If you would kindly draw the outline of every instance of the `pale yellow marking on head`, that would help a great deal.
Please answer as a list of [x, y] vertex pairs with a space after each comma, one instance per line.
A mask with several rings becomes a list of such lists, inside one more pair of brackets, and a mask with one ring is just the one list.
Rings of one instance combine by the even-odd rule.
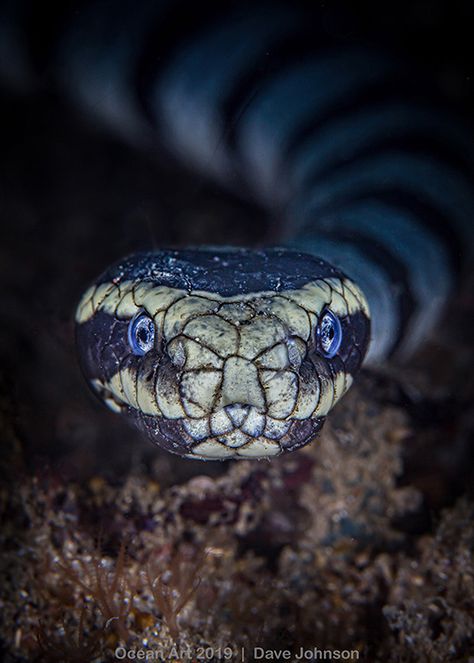
[[311, 332], [311, 326], [308, 314], [304, 308], [295, 302], [278, 296], [266, 300], [262, 308], [266, 313], [276, 315], [286, 326], [289, 334], [298, 336], [307, 342]]
[[219, 410], [210, 416], [210, 429], [212, 434], [216, 436], [218, 435], [222, 435], [231, 431], [234, 429], [234, 425], [223, 409]]
[[242, 446], [248, 442], [251, 438], [238, 429], [218, 438], [218, 440], [227, 446], [233, 448], [237, 448]]
[[181, 403], [181, 399], [178, 385], [174, 380], [172, 381], [168, 380], [164, 374], [158, 369], [156, 385], [156, 399], [160, 410], [167, 419], [178, 419], [186, 416], [186, 414]]
[[127, 291], [118, 304], [115, 312], [118, 318], [123, 319], [132, 318], [139, 312], [140, 308], [136, 304], [134, 298], [134, 294], [131, 289]]
[[267, 420], [265, 428], [264, 435], [269, 438], [278, 440], [287, 433], [291, 425], [291, 421], [283, 421], [270, 418], [272, 417], [267, 417]]
[[347, 280], [343, 284], [343, 295], [347, 305], [348, 313], [352, 314], [361, 309], [361, 304], [347, 285]]
[[296, 375], [291, 371], [269, 371], [265, 370], [261, 372], [262, 385], [265, 392], [267, 403], [267, 414], [272, 417], [279, 418], [284, 418], [290, 415], [297, 402], [298, 382]]
[[124, 391], [122, 381], [120, 376], [120, 372], [116, 372], [112, 377], [106, 385], [117, 399], [126, 404], [127, 400]]
[[224, 360], [207, 348], [204, 347], [195, 341], [183, 336], [178, 336], [168, 344], [168, 352], [173, 360], [176, 346], [180, 343], [184, 349], [185, 359], [184, 369], [187, 370], [205, 368], [213, 368], [222, 369]]
[[198, 418], [210, 413], [215, 399], [222, 375], [220, 371], [208, 370], [210, 371], [201, 371], [185, 372], [182, 377], [180, 384], [180, 392], [184, 408], [189, 415]]
[[345, 386], [344, 393], [348, 391], [351, 386], [353, 382], [353, 377], [350, 373], [346, 373], [344, 374], [345, 380]]
[[[121, 304], [132, 291], [134, 283], [130, 281], [124, 281], [116, 286], [115, 288], [110, 290], [105, 296], [99, 307], [99, 309], [111, 315], [118, 316], [117, 311]], [[129, 303], [131, 302], [133, 312], [131, 318], [138, 311], [133, 302], [133, 298], [129, 298]], [[127, 315], [126, 310], [127, 304], [126, 301], [124, 308], [125, 318]]]
[[227, 414], [235, 426], [240, 426], [243, 424], [249, 413], [249, 408], [238, 404], [233, 404], [226, 409]]
[[121, 378], [120, 373], [116, 373], [109, 382], [104, 382], [103, 386], [105, 389], [105, 395], [102, 396], [105, 404], [114, 412], [121, 412], [122, 408], [121, 404], [128, 405], [127, 397], [124, 391]]
[[270, 297], [275, 295], [275, 291], [262, 291], [246, 293], [241, 293], [229, 296], [224, 296], [217, 293], [207, 292], [209, 291], [194, 290], [191, 294], [207, 299], [212, 300], [221, 304], [235, 304], [239, 305], [247, 302], [251, 304], [263, 297]]
[[333, 405], [338, 401], [345, 392], [346, 383], [345, 376], [345, 372], [338, 372], [334, 378], [334, 392]]
[[334, 400], [334, 393], [333, 382], [325, 376], [320, 375], [320, 390], [319, 401], [313, 415], [319, 417], [326, 416], [332, 407]]
[[179, 300], [170, 306], [165, 316], [164, 326], [163, 331], [166, 338], [170, 338], [182, 332], [185, 326], [189, 320], [198, 316], [214, 311], [217, 307], [216, 302], [200, 297], [190, 295]]
[[135, 379], [135, 373], [131, 368], [127, 368], [114, 374], [110, 380], [103, 383], [97, 380], [93, 387], [100, 393], [101, 389], [105, 389], [106, 393], [110, 391], [111, 397], [104, 397], [104, 401], [113, 411], [118, 412], [122, 411], [120, 405], [117, 401], [134, 408], [139, 409], [145, 414], [155, 416], [159, 416], [161, 413], [156, 403], [155, 396], [153, 389], [153, 382], [149, 382], [145, 380]]
[[163, 330], [164, 320], [166, 313], [166, 311], [158, 311], [153, 317], [153, 321], [155, 326], [156, 336], [161, 338], [162, 336], [163, 338]]
[[288, 367], [289, 363], [287, 347], [285, 343], [278, 343], [277, 345], [260, 355], [255, 361], [256, 365], [260, 368], [267, 369], [284, 369]]
[[[281, 319], [293, 333], [307, 339], [310, 332], [304, 311], [318, 316], [324, 306], [331, 301], [331, 292], [336, 292], [347, 299], [349, 314], [361, 309], [368, 315], [367, 302], [358, 287], [348, 279], [344, 279], [342, 283], [336, 278], [316, 279], [297, 290], [288, 290], [277, 293], [269, 291], [241, 294], [225, 297], [218, 294], [204, 291], [195, 291], [191, 293], [185, 290], [161, 285], [155, 286], [150, 280], [137, 284], [132, 281], [125, 281], [116, 284], [112, 282], [90, 287], [82, 297], [77, 309], [76, 318], [78, 323], [86, 322], [99, 309], [109, 314], [114, 314], [123, 297], [129, 292], [134, 293], [122, 303], [121, 315], [125, 315], [128, 306], [131, 313], [137, 313], [131, 302], [133, 298], [136, 308], [144, 308], [152, 318], [164, 311], [170, 314], [170, 328], [165, 330], [169, 338], [176, 333], [173, 324], [179, 330], [182, 325], [194, 315], [204, 312], [220, 310], [220, 315], [235, 324], [250, 320], [254, 315], [255, 307], [268, 311]], [[286, 306], [283, 300], [293, 302], [293, 307]]]
[[95, 314], [97, 310], [101, 310], [108, 314], [113, 315], [121, 299], [132, 287], [133, 283], [128, 281], [118, 285], [110, 282], [102, 284], [96, 287], [94, 286], [88, 289], [79, 304], [76, 314], [76, 322], [83, 323], [90, 319]]
[[354, 282], [348, 279], [344, 279], [343, 284], [344, 293], [349, 306], [349, 313], [352, 314], [360, 310], [370, 319], [370, 313], [367, 301], [363, 293]]
[[224, 365], [223, 378], [220, 397], [217, 403], [218, 407], [225, 407], [226, 405], [238, 403], [246, 405], [251, 405], [263, 411], [265, 404], [264, 396], [259, 382], [257, 369], [254, 364], [240, 357], [230, 357]]
[[307, 419], [312, 416], [319, 402], [320, 394], [319, 382], [314, 376], [310, 376], [310, 379], [306, 380], [302, 379], [299, 382], [299, 388], [297, 402], [292, 415], [293, 418], [302, 420]]
[[98, 379], [92, 379], [90, 382], [91, 387], [101, 396], [105, 405], [112, 411], [116, 413], [121, 413], [122, 409], [122, 405], [116, 401], [120, 400], [112, 391], [107, 383], [105, 383]]
[[139, 286], [135, 288], [135, 299], [136, 303], [148, 312], [153, 318], [158, 312], [168, 310], [168, 308], [180, 299], [187, 296], [187, 292], [180, 289], [171, 288], [164, 286], [156, 286], [150, 289], [143, 288], [142, 290]]
[[229, 322], [236, 324], [241, 324], [242, 322], [246, 322], [250, 320], [254, 317], [255, 313], [254, 309], [246, 303], [223, 303], [219, 309], [219, 315]]
[[[184, 337], [177, 337], [167, 345], [167, 353], [173, 364], [177, 369], [181, 369], [185, 366], [187, 359], [187, 354], [185, 342], [191, 342]], [[204, 367], [204, 364], [200, 364], [199, 368]]]
[[141, 379], [141, 375], [139, 375], [137, 382], [137, 400], [139, 409], [146, 415], [159, 416], [162, 414], [158, 407], [156, 400], [156, 395], [154, 389], [154, 382]]
[[223, 358], [236, 354], [238, 346], [238, 334], [235, 327], [223, 319], [216, 315], [205, 315], [200, 317], [192, 319], [187, 323], [184, 329], [184, 333], [191, 338], [208, 347], [218, 355]]
[[111, 283], [104, 283], [97, 286], [94, 293], [92, 297], [92, 304], [94, 309], [98, 308], [107, 296], [116, 288], [115, 284]]
[[136, 371], [125, 368], [120, 371], [119, 374], [123, 390], [124, 397], [126, 402], [134, 408], [138, 408], [137, 391], [136, 380], [137, 376]]
[[109, 397], [105, 397], [103, 400], [104, 403], [112, 412], [121, 414], [122, 410], [122, 406], [116, 402], [113, 398]]
[[339, 293], [334, 290], [332, 293], [332, 297], [329, 306], [330, 310], [336, 315], [341, 318], [345, 317], [348, 313], [348, 309], [347, 304], [344, 298]]
[[144, 307], [144, 301], [147, 295], [160, 287], [155, 285], [150, 281], [141, 281], [133, 287], [133, 291], [136, 305], [140, 307]]
[[278, 342], [284, 340], [287, 336], [284, 325], [276, 318], [273, 317], [259, 316], [250, 321], [249, 324], [241, 328], [240, 337], [239, 354], [247, 359], [251, 360], [259, 354]]
[[209, 423], [207, 416], [201, 419], [184, 419], [183, 424], [184, 428], [188, 434], [196, 440], [208, 438], [210, 434]]
[[86, 291], [82, 297], [77, 307], [76, 314], [75, 318], [77, 323], [80, 324], [88, 320], [94, 313], [94, 309], [92, 301], [93, 296], [97, 287], [91, 285]]
[[257, 437], [263, 434], [266, 422], [266, 416], [262, 414], [253, 407], [248, 414], [242, 426], [241, 430], [246, 433], [247, 433], [253, 437]]
[[332, 277], [328, 277], [323, 280], [325, 281], [327, 285], [329, 285], [331, 289], [337, 292], [338, 294], [343, 295], [343, 290], [341, 280], [338, 278]]
[[331, 298], [331, 288], [321, 279], [317, 279], [316, 281], [307, 284], [298, 290], [286, 291], [281, 293], [285, 298], [294, 302], [319, 317], [321, 311]]
[[293, 336], [288, 339], [286, 344], [287, 348], [288, 356], [288, 360], [291, 367], [298, 371], [306, 355], [306, 346], [305, 342], [298, 337]]

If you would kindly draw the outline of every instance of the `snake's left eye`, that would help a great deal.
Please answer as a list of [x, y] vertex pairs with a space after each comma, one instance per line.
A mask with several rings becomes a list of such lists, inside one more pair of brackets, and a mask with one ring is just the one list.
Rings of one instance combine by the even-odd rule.
[[330, 310], [326, 310], [322, 318], [318, 328], [318, 339], [321, 350], [325, 357], [330, 358], [334, 357], [340, 347], [342, 339], [342, 328], [339, 320]]
[[142, 356], [151, 350], [154, 346], [155, 332], [155, 326], [153, 321], [148, 315], [141, 313], [134, 317], [130, 322], [128, 329], [128, 338], [129, 344], [134, 354]]

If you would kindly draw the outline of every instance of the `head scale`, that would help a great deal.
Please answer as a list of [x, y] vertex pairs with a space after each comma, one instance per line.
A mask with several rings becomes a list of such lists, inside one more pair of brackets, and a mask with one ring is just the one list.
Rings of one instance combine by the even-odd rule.
[[109, 407], [133, 420], [157, 445], [177, 454], [199, 459], [260, 458], [275, 456], [307, 444], [317, 435], [330, 409], [347, 390], [363, 360], [369, 340], [369, 316], [366, 301], [356, 285], [324, 261], [302, 253], [280, 249], [263, 250], [210, 250], [168, 251], [133, 256], [111, 268], [84, 294], [76, 313], [78, 349], [84, 374], [92, 388]]

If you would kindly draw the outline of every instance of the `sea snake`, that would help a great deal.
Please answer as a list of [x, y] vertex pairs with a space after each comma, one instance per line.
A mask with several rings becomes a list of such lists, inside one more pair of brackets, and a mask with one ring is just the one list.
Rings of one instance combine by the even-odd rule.
[[[3, 74], [21, 80], [47, 76], [78, 105], [101, 117], [130, 140], [149, 146], [153, 142], [224, 185], [250, 194], [287, 222], [275, 246], [263, 249], [201, 247], [178, 250], [167, 249], [130, 256], [109, 268], [85, 291], [76, 311], [77, 349], [88, 384], [105, 404], [139, 426], [159, 447], [188, 458], [209, 460], [270, 458], [299, 448], [315, 439], [332, 407], [349, 388], [363, 362], [374, 364], [390, 358], [407, 359], [438, 326], [445, 302], [457, 288], [473, 247], [472, 135], [434, 94], [424, 92], [424, 76], [411, 72], [393, 56], [329, 38], [314, 11], [307, 16], [300, 7], [277, 2], [239, 3], [152, 0], [80, 1], [53, 8], [30, 0], [6, 2], [0, 32]], [[44, 30], [39, 37], [34, 26], [41, 12]]]

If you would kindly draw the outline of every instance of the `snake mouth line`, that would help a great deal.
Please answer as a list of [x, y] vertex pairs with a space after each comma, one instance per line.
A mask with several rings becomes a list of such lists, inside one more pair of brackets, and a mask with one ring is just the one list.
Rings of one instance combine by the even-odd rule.
[[323, 426], [326, 417], [318, 417], [306, 420], [276, 421], [264, 415], [265, 425], [261, 433], [253, 435], [243, 432], [244, 425], [235, 428], [229, 432], [215, 435], [212, 432], [198, 440], [189, 434], [190, 420], [186, 419], [169, 420], [139, 415], [136, 420], [139, 426], [152, 440], [169, 451], [194, 459], [205, 460], [219, 460], [260, 459], [278, 456], [301, 447], [313, 441]]
[[195, 445], [188, 457], [210, 460], [215, 459], [220, 460], [228, 457], [233, 459], [260, 458], [266, 458], [279, 455], [303, 446], [314, 440], [323, 425], [324, 417], [305, 421], [294, 420], [290, 421], [278, 421], [266, 416], [266, 424], [264, 432], [257, 436], [248, 435], [238, 428], [226, 435], [208, 439]]

